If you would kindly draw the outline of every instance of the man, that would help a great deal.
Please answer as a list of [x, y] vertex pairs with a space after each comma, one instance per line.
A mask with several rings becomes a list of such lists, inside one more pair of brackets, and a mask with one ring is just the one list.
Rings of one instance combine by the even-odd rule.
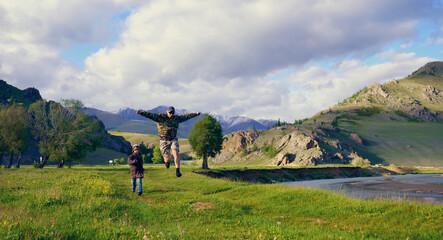
[[140, 153], [140, 147], [138, 144], [134, 144], [133, 147], [133, 152], [128, 158], [128, 163], [130, 167], [130, 174], [132, 186], [132, 192], [134, 193], [136, 189], [136, 183], [138, 183], [138, 196], [142, 195], [142, 178], [144, 177], [144, 173], [143, 162], [142, 157]]
[[157, 114], [139, 110], [137, 110], [137, 114], [141, 115], [154, 121], [157, 122], [158, 132], [160, 139], [160, 147], [162, 154], [164, 158], [166, 168], [169, 168], [171, 159], [171, 150], [175, 160], [176, 172], [176, 176], [181, 178], [180, 168], [179, 149], [179, 145], [177, 137], [177, 131], [180, 123], [197, 116], [200, 115], [200, 112], [193, 113], [181, 115], [175, 115], [175, 108], [171, 106], [167, 108], [166, 113]]

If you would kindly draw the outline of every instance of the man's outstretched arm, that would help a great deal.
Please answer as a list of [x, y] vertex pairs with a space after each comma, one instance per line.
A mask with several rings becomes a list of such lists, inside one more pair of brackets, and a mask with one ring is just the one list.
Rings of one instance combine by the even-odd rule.
[[192, 113], [181, 115], [179, 117], [180, 120], [178, 121], [183, 122], [187, 120], [195, 117], [201, 114], [199, 113], [201, 112], [195, 112], [197, 113]]
[[150, 119], [156, 122], [160, 122], [162, 119], [160, 115], [158, 114], [153, 113], [145, 111], [139, 110], [138, 109], [136, 113], [142, 116]]

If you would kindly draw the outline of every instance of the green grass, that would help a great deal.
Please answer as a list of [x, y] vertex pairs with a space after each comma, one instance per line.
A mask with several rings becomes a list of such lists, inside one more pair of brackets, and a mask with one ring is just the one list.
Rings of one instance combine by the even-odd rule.
[[197, 239], [297, 239], [441, 239], [443, 230], [442, 205], [423, 204], [414, 202], [399, 202], [379, 200], [364, 200], [352, 199], [336, 193], [297, 187], [289, 187], [278, 185], [263, 185], [208, 178], [191, 172], [197, 168], [183, 167], [183, 177], [177, 179], [173, 170], [167, 170], [160, 166], [147, 165], [145, 176], [143, 180], [144, 194], [139, 197], [130, 192], [129, 179], [129, 170], [127, 166], [117, 167], [75, 167], [71, 169], [58, 169], [51, 167], [40, 169], [25, 167], [18, 169], [0, 169], [0, 239], [7, 239]]
[[155, 135], [139, 133], [134, 133], [118, 131], [107, 131], [112, 135], [125, 137], [124, 138], [131, 143], [131, 145], [135, 144], [139, 144], [142, 142], [146, 145], [152, 144], [156, 146], [160, 145], [159, 144], [159, 137]]
[[413, 166], [441, 166], [443, 153], [442, 149], [443, 143], [443, 123], [423, 122], [410, 122], [373, 120], [362, 117], [358, 120], [339, 120], [339, 126], [353, 131], [360, 135], [366, 142], [366, 146], [362, 146], [361, 149], [368, 152], [390, 164]]
[[97, 148], [96, 151], [88, 153], [85, 158], [86, 159], [79, 164], [84, 165], [106, 165], [110, 162], [108, 161], [111, 160], [123, 158], [127, 159], [128, 158], [128, 154], [126, 154], [106, 148]]

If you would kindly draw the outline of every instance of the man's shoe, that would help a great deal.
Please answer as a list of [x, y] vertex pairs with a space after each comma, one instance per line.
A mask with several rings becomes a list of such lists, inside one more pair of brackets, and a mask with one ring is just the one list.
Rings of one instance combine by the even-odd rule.
[[165, 162], [165, 165], [168, 170], [170, 166], [170, 162]]
[[142, 192], [138, 192], [138, 196], [141, 196], [142, 194]]
[[182, 175], [180, 172], [179, 168], [177, 168], [176, 171], [176, 175], [177, 177], [181, 177]]

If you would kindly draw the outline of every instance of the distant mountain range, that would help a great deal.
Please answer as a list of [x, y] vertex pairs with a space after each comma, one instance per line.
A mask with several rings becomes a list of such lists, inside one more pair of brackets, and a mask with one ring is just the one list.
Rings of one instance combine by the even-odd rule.
[[[155, 122], [149, 119], [136, 114], [136, 110], [129, 108], [122, 108], [116, 114], [92, 108], [86, 108], [82, 110], [86, 114], [96, 116], [103, 122], [107, 130], [140, 133], [157, 134], [157, 127]], [[228, 134], [240, 130], [250, 130], [255, 128], [257, 130], [266, 130], [274, 126], [277, 121], [275, 120], [255, 120], [250, 118], [238, 116], [231, 117], [231, 116], [212, 114], [222, 126], [223, 134]], [[179, 138], [187, 138], [194, 125], [194, 123], [203, 116], [198, 116], [198, 117], [191, 119], [180, 124], [178, 135]], [[157, 107], [146, 111], [156, 113], [165, 113], [168, 106], [159, 106]], [[176, 114], [183, 115], [181, 114], [191, 113], [191, 111], [184, 109], [176, 109]]]

